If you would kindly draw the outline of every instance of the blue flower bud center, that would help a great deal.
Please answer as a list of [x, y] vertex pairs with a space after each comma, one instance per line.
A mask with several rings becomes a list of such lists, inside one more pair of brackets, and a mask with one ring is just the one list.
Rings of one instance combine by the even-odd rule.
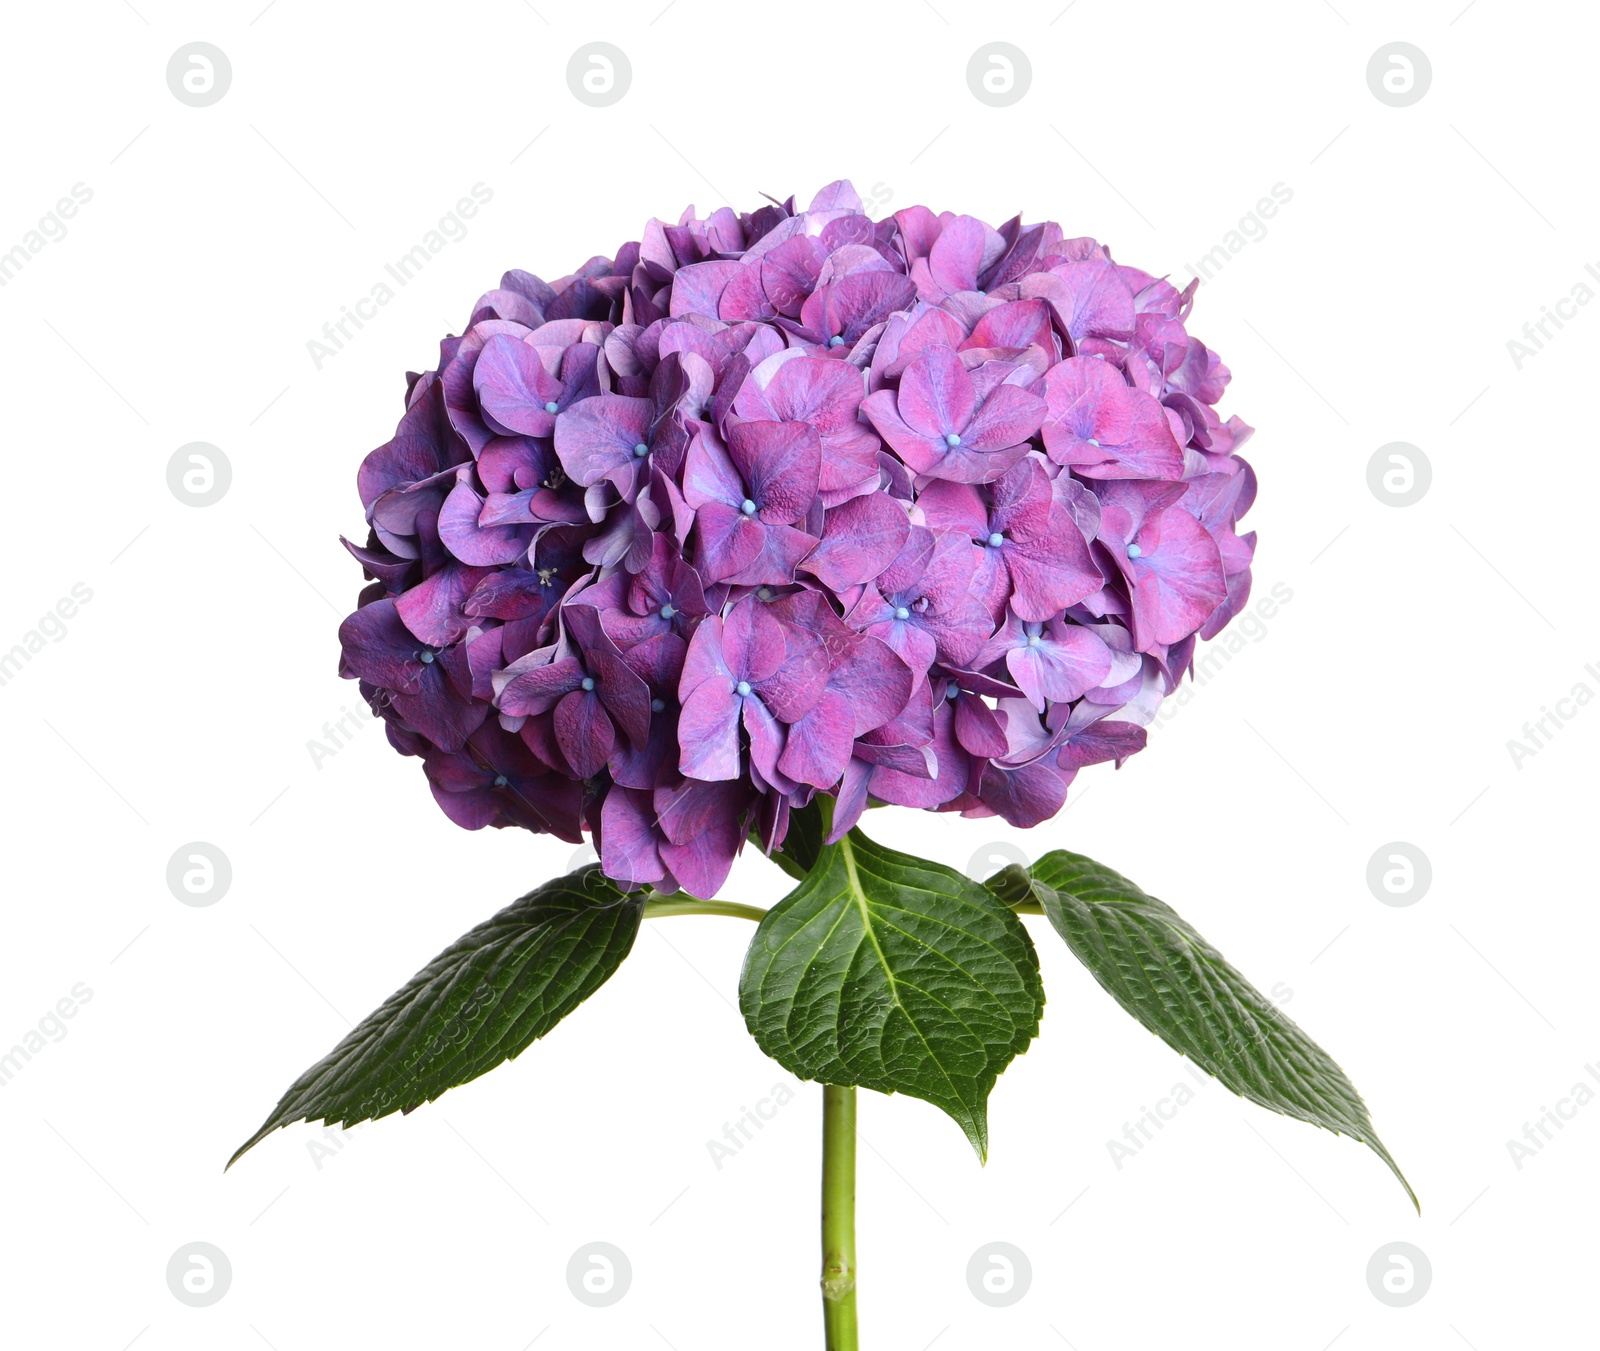
[[650, 707], [652, 712], [662, 712], [665, 708], [665, 702], [661, 699], [657, 698], [651, 700]]
[[1027, 638], [1027, 645], [1030, 647], [1036, 647], [1040, 645], [1042, 640], [1040, 634], [1030, 634]]
[[908, 607], [904, 606], [899, 606], [894, 610], [894, 615], [897, 620], [907, 620], [910, 616], [910, 611]]
[[834, 335], [829, 340], [828, 346], [833, 347], [838, 347], [844, 345], [846, 339], [841, 335]]
[[659, 611], [660, 617], [665, 620], [670, 620], [677, 612], [671, 604], [667, 603], [662, 606]]
[[740, 509], [745, 515], [753, 515], [757, 509], [757, 505], [752, 499], [746, 498], [741, 502]]
[[509, 781], [505, 775], [501, 774], [496, 776], [493, 782], [493, 786], [497, 788], [502, 788], [506, 787]]
[[641, 458], [645, 456], [649, 453], [649, 448], [647, 444], [640, 442], [635, 445], [633, 449], [633, 454], [637, 457]]
[[945, 691], [945, 698], [950, 701], [958, 700], [960, 693], [959, 687], [952, 683]]
[[548, 414], [555, 415], [559, 410], [559, 405], [553, 401], [545, 402], [544, 409]]
[[958, 433], [952, 432], [945, 435], [945, 441], [948, 447], [958, 447], [961, 443], [961, 438]]
[[423, 649], [417, 655], [419, 661], [423, 664], [431, 664], [435, 659], [435, 655], [431, 650]]
[[774, 594], [770, 588], [771, 587], [763, 586], [758, 589], [756, 594], [759, 601], [767, 602], [772, 600]]
[[1003, 534], [999, 532], [992, 532], [988, 537], [987, 543], [990, 547], [997, 548], [1003, 544], [1004, 540]]
[[741, 697], [747, 697], [752, 693], [752, 688], [748, 681], [740, 680], [736, 686], [736, 693]]
[[584, 677], [581, 682], [582, 691], [589, 692], [594, 691], [596, 682], [592, 677]]
[[1101, 444], [1097, 438], [1091, 437], [1088, 440], [1088, 445], [1099, 448]]
[[1131, 559], [1136, 559], [1142, 556], [1143, 550], [1137, 543], [1130, 543], [1127, 547], [1127, 556]]

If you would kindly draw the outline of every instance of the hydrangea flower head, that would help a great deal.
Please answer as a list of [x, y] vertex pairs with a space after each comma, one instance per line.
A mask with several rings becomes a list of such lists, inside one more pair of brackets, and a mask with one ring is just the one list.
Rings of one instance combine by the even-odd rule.
[[420, 758], [438, 804], [459, 826], [516, 826], [577, 842], [592, 832], [606, 873], [621, 885], [713, 896], [748, 837], [780, 847], [793, 809], [831, 795], [837, 836], [877, 802], [1038, 824], [1059, 810], [1078, 771], [1143, 749], [1147, 722], [1192, 666], [1196, 641], [1216, 635], [1248, 599], [1254, 538], [1236, 527], [1255, 496], [1254, 475], [1237, 452], [1251, 428], [1215, 412], [1229, 373], [1185, 328], [1194, 296], [1053, 225], [989, 224], [916, 206], [874, 222], [847, 181], [812, 200], [647, 224], [641, 238], [551, 283], [515, 270], [474, 304], [465, 333], [443, 340], [437, 369], [411, 378], [396, 436], [366, 457], [357, 478], [369, 535], [351, 550], [370, 582], [341, 629], [342, 673], [357, 679], [397, 750]]

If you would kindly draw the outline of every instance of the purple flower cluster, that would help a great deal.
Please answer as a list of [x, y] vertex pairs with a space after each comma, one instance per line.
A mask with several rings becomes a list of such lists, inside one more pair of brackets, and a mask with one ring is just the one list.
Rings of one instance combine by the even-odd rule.
[[874, 222], [844, 181], [811, 202], [648, 224], [643, 237], [551, 284], [516, 270], [476, 303], [465, 333], [442, 342], [438, 371], [412, 376], [396, 436], [365, 459], [358, 481], [371, 534], [351, 550], [371, 582], [341, 629], [344, 674], [358, 678], [398, 750], [421, 757], [438, 803], [462, 827], [520, 826], [577, 842], [592, 829], [606, 873], [621, 883], [714, 895], [751, 831], [770, 849], [783, 842], [791, 809], [831, 793], [842, 833], [872, 800], [1034, 825], [1057, 812], [1078, 769], [1138, 752], [1154, 709], [1248, 597], [1254, 536], [1235, 531], [1256, 487], [1237, 449], [1251, 429], [1214, 411], [1230, 372], [1185, 326], [1193, 296], [1050, 224], [999, 226], [915, 206]]

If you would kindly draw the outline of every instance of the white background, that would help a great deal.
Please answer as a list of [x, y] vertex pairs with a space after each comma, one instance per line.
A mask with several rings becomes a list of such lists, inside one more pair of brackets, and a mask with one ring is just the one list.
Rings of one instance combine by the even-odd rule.
[[[7, 772], [0, 1051], [82, 985], [93, 994], [1, 1090], [0, 1342], [20, 1348], [673, 1348], [820, 1347], [815, 1290], [819, 1090], [808, 1084], [720, 1171], [706, 1143], [787, 1078], [750, 1041], [732, 1005], [746, 924], [713, 918], [654, 922], [612, 984], [518, 1061], [422, 1110], [323, 1143], [317, 1127], [279, 1132], [225, 1176], [221, 1165], [294, 1077], [457, 933], [570, 863], [571, 846], [514, 833], [457, 831], [374, 727], [317, 765], [307, 747], [357, 696], [336, 674], [336, 628], [361, 582], [335, 537], [362, 529], [354, 469], [393, 429], [405, 384], [508, 266], [557, 276], [686, 205], [752, 207], [847, 175], [879, 205], [1052, 219], [1178, 281], [1280, 182], [1293, 199], [1200, 290], [1192, 327], [1235, 372], [1224, 407], [1258, 426], [1257, 595], [1292, 594], [1125, 768], [1081, 774], [1064, 815], [1026, 837], [991, 822], [885, 811], [868, 824], [885, 841], [960, 866], [994, 843], [1090, 852], [1172, 903], [1345, 1065], [1424, 1202], [1420, 1221], [1382, 1165], [1359, 1145], [1244, 1104], [1209, 1082], [1120, 1169], [1107, 1143], [1188, 1079], [1185, 1062], [1120, 1012], [1037, 919], [1049, 1003], [1039, 1039], [993, 1093], [991, 1163], [980, 1170], [958, 1129], [925, 1103], [867, 1095], [862, 1108], [860, 1308], [868, 1351], [1457, 1348], [1485, 1351], [1592, 1344], [1597, 1103], [1517, 1165], [1507, 1144], [1598, 1066], [1593, 764], [1600, 707], [1587, 705], [1519, 767], [1506, 743], [1580, 682], [1600, 691], [1590, 520], [1597, 482], [1592, 394], [1600, 305], [1582, 309], [1518, 370], [1506, 344], [1600, 264], [1593, 158], [1595, 21], [1576, 6], [1299, 0], [1289, 3], [715, 5], [490, 1], [454, 6], [103, 0], [10, 8], [0, 49], [0, 251], [21, 241], [77, 182], [93, 199], [0, 290], [9, 474], [0, 650], [22, 640], [77, 582], [93, 595], [0, 692]], [[306, 347], [479, 182], [494, 196], [420, 276], [318, 370]], [[567, 1259], [595, 1239], [627, 1252], [634, 1280], [620, 1304], [594, 1310], [568, 1293]], [[196, 39], [227, 52], [232, 86], [212, 107], [186, 107], [167, 88], [168, 57]], [[191, 840], [223, 850], [234, 881], [214, 906], [179, 905], [164, 880], [169, 857]], [[568, 90], [567, 59], [591, 40], [626, 51], [633, 83], [613, 107], [587, 107]], [[228, 494], [200, 510], [169, 493], [165, 465], [189, 441], [220, 446], [233, 468]], [[1368, 57], [1398, 39], [1428, 54], [1432, 86], [1411, 107], [1387, 107], [1367, 87]], [[989, 108], [968, 90], [967, 60], [991, 40], [1026, 52], [1033, 84], [1012, 107]], [[1381, 905], [1366, 884], [1368, 858], [1391, 840], [1423, 850], [1434, 881], [1416, 905]], [[1392, 440], [1421, 447], [1434, 471], [1422, 501], [1396, 509], [1368, 490], [1367, 461]], [[1434, 1274], [1421, 1302], [1392, 1309], [1368, 1290], [1368, 1259], [1397, 1240], [1422, 1248]], [[227, 1253], [232, 1286], [211, 1308], [188, 1308], [167, 1289], [168, 1258], [197, 1241]], [[1033, 1288], [1003, 1310], [968, 1293], [968, 1258], [996, 1240], [1029, 1254]], [[724, 894], [767, 905], [785, 890], [776, 868], [747, 856]]]

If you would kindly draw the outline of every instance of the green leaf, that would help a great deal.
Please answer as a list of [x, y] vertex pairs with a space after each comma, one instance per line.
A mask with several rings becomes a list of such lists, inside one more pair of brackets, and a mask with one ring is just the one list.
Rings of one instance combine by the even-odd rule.
[[[1056, 850], [1033, 865], [1034, 894], [1052, 925], [1109, 994], [1132, 1016], [1239, 1095], [1271, 1109], [1366, 1143], [1390, 1168], [1420, 1211], [1416, 1196], [1374, 1130], [1360, 1095], [1339, 1066], [1269, 999], [1264, 996], [1169, 907], [1112, 870], [1076, 854]], [[1016, 896], [1016, 870], [1008, 868], [991, 880], [1007, 895]]]
[[604, 983], [629, 953], [640, 925], [643, 897], [621, 894], [594, 865], [541, 886], [459, 938], [292, 1084], [261, 1128], [234, 1155], [229, 1166], [272, 1131], [298, 1121], [324, 1121], [345, 1126], [413, 1109], [519, 1055]]
[[[791, 810], [783, 843], [770, 853], [771, 860], [791, 877], [798, 881], [804, 879], [815, 864], [828, 828], [819, 805], [815, 802]], [[749, 839], [758, 849], [762, 847], [758, 830], [752, 830]]]
[[852, 829], [837, 845], [819, 846], [816, 863], [802, 882], [762, 918], [747, 955], [740, 984], [741, 1009], [752, 1035], [767, 1054], [802, 1079], [908, 1094], [939, 1106], [961, 1125], [982, 1160], [987, 1155], [987, 1098], [999, 1073], [1035, 1037], [1044, 1000], [1036, 953], [1018, 917], [985, 888], [950, 869], [883, 848]]

